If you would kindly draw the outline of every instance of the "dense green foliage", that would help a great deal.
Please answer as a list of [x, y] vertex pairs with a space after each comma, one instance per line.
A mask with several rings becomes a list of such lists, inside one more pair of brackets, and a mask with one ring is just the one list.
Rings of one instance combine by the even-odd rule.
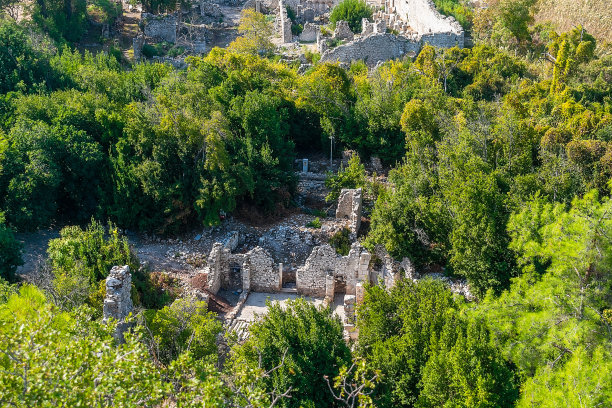
[[299, 407], [303, 406], [324, 407], [334, 406], [334, 402], [323, 376], [331, 378], [338, 376], [340, 367], [350, 365], [351, 354], [342, 337], [343, 328], [340, 319], [331, 315], [330, 309], [320, 309], [302, 299], [290, 302], [282, 307], [278, 304], [270, 304], [267, 314], [259, 321], [253, 324], [250, 329], [251, 335], [245, 344], [234, 348], [231, 365], [235, 371], [237, 366], [244, 366], [271, 370], [280, 365], [264, 382], [267, 389], [282, 393], [291, 388], [291, 398], [282, 401], [280, 406], [289, 407]]
[[17, 267], [22, 264], [21, 251], [21, 245], [15, 238], [13, 230], [6, 226], [4, 223], [3, 213], [0, 213], [0, 278], [12, 282], [16, 278], [15, 274]]
[[217, 336], [221, 331], [221, 322], [217, 320], [213, 314], [207, 311], [207, 304], [189, 299], [178, 299], [170, 305], [158, 310], [147, 310], [144, 314], [148, 335], [146, 339], [155, 360], [167, 365], [184, 353], [189, 352], [191, 357], [197, 360], [207, 359], [213, 363], [216, 359], [217, 347], [216, 342]]
[[470, 29], [472, 24], [473, 14], [471, 7], [467, 5], [465, 1], [461, 0], [433, 0], [436, 7], [441, 13], [445, 15], [454, 17], [461, 25], [465, 29]]
[[153, 404], [161, 402], [163, 389], [160, 376], [149, 359], [147, 350], [137, 336], [127, 335], [125, 344], [116, 345], [112, 337], [112, 328], [97, 321], [90, 321], [85, 310], [78, 313], [59, 312], [48, 303], [42, 293], [34, 287], [26, 285], [0, 305], [0, 367], [2, 371], [0, 378], [0, 405], [24, 407], [31, 406], [49, 407], [54, 406], [135, 406], [141, 404]]
[[449, 290], [440, 282], [427, 280], [416, 284], [403, 280], [389, 291], [376, 287], [367, 288], [363, 305], [358, 308], [357, 325], [359, 329], [358, 353], [364, 356], [371, 365], [382, 372], [381, 382], [374, 397], [378, 407], [420, 406], [425, 407], [454, 406], [463, 407], [492, 405], [501, 407], [512, 406], [518, 395], [514, 375], [490, 340], [491, 335], [483, 321], [468, 319], [456, 310], [461, 305], [454, 301]]
[[334, 27], [338, 21], [346, 21], [353, 33], [361, 33], [362, 29], [362, 18], [370, 19], [372, 16], [372, 9], [364, 0], [343, 0], [333, 8], [329, 18], [330, 21]]

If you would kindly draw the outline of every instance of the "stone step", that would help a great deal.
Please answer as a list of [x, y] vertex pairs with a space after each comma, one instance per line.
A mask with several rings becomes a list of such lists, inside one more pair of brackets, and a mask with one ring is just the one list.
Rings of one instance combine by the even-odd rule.
[[297, 294], [298, 293], [297, 288], [293, 287], [295, 288], [281, 288], [280, 291], [282, 293], [293, 293]]

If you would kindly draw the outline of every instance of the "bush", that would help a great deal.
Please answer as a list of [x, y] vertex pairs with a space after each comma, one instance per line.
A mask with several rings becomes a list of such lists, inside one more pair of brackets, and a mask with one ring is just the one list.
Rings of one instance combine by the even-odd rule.
[[50, 241], [48, 249], [49, 260], [53, 275], [53, 289], [60, 298], [70, 300], [66, 307], [72, 308], [84, 303], [87, 303], [101, 310], [100, 286], [99, 282], [106, 278], [113, 266], [122, 265], [128, 265], [133, 273], [137, 272], [139, 268], [138, 260], [131, 250], [128, 243], [127, 238], [121, 236], [113, 224], [109, 223], [107, 236], [104, 226], [93, 219], [89, 226], [84, 230], [77, 226], [70, 226], [61, 230], [59, 238]]
[[350, 230], [346, 227], [341, 230], [337, 232], [330, 238], [329, 242], [331, 246], [335, 249], [337, 253], [344, 256], [348, 255], [351, 246], [350, 239]]
[[326, 201], [330, 202], [331, 201], [337, 200], [342, 189], [352, 189], [362, 187], [366, 185], [365, 168], [357, 154], [353, 154], [348, 163], [348, 167], [340, 169], [336, 175], [329, 175], [325, 182], [325, 186], [332, 190], [326, 197]]
[[362, 19], [365, 18], [370, 19], [372, 16], [372, 10], [365, 1], [359, 0], [343, 0], [331, 11], [330, 20], [334, 27], [338, 21], [347, 21], [351, 30], [355, 33], [361, 33], [362, 29]]
[[217, 351], [216, 338], [222, 329], [222, 325], [212, 312], [208, 312], [206, 303], [187, 298], [176, 300], [171, 306], [167, 306], [160, 310], [145, 310], [144, 317], [149, 335], [146, 340], [155, 357], [165, 364], [171, 363], [182, 353], [189, 351], [193, 357], [198, 360], [205, 359], [209, 357], [216, 358]]
[[18, 266], [23, 264], [23, 261], [21, 257], [21, 243], [15, 239], [12, 229], [11, 229], [4, 224], [4, 218], [1, 212], [0, 215], [0, 278], [4, 279], [10, 282], [15, 282], [15, 273]]

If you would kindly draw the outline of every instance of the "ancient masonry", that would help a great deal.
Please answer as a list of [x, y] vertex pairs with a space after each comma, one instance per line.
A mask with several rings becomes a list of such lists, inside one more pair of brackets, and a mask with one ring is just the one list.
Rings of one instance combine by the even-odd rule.
[[106, 294], [103, 305], [103, 315], [105, 322], [112, 318], [118, 322], [114, 337], [119, 341], [123, 341], [123, 334], [129, 327], [125, 320], [133, 310], [133, 304], [131, 298], [131, 275], [129, 266], [114, 266], [111, 270], [106, 280]]
[[349, 228], [353, 234], [357, 234], [360, 228], [361, 224], [362, 200], [362, 188], [357, 189], [342, 189], [338, 200], [338, 204], [336, 212], [336, 218], [341, 219], [348, 219], [350, 223]]
[[281, 37], [282, 41], [286, 43], [291, 42], [293, 38], [291, 29], [292, 23], [288, 16], [286, 7], [284, 2], [281, 0], [279, 2], [276, 24]]
[[401, 58], [407, 55], [416, 55], [425, 44], [445, 48], [450, 48], [456, 46], [463, 48], [465, 43], [465, 35], [462, 27], [454, 18], [441, 15], [437, 10], [432, 0], [386, 0], [377, 5], [381, 8], [373, 16], [373, 24], [366, 20], [362, 21], [362, 32], [359, 39], [330, 49], [326, 46], [324, 37], [319, 39], [319, 48], [322, 53], [321, 61], [337, 61], [349, 63], [354, 60], [364, 60], [368, 66], [375, 66], [379, 63], [391, 59]]
[[[463, 28], [454, 18], [441, 15], [437, 10], [432, 0], [374, 0], [369, 2], [376, 10], [371, 21], [363, 19], [361, 33], [352, 33], [346, 22], [337, 22], [335, 31], [331, 37], [322, 34], [320, 25], [314, 23], [317, 17], [330, 11], [337, 1], [326, 0], [322, 1], [285, 0], [278, 3], [277, 14], [277, 30], [284, 42], [289, 42], [293, 40], [290, 30], [291, 22], [287, 20], [286, 6], [290, 7], [296, 14], [297, 22], [302, 24], [304, 29], [298, 38], [299, 41], [308, 42], [317, 41], [318, 49], [322, 54], [321, 61], [336, 61], [348, 63], [354, 60], [364, 60], [368, 66], [376, 66], [379, 62], [417, 54], [425, 44], [446, 48], [457, 46], [463, 48], [465, 41]], [[332, 48], [339, 41], [345, 42]]]

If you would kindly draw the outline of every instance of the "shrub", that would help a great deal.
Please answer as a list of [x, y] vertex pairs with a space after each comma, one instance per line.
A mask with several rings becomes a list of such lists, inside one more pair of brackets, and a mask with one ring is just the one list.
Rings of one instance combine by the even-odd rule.
[[311, 221], [306, 224], [306, 227], [313, 228], [321, 228], [321, 222], [319, 217], [316, 217], [315, 219]]
[[341, 190], [347, 188], [355, 188], [364, 187], [366, 183], [365, 168], [357, 154], [353, 154], [346, 168], [341, 168], [336, 175], [329, 175], [325, 182], [327, 188], [331, 189], [331, 191], [326, 197], [326, 201], [333, 201], [338, 199]]
[[341, 230], [337, 232], [330, 238], [329, 242], [331, 246], [335, 249], [338, 254], [345, 256], [349, 253], [351, 245], [349, 235], [350, 237], [350, 230], [346, 227]]
[[351, 30], [355, 33], [361, 33], [362, 29], [362, 19], [365, 18], [370, 19], [372, 16], [372, 10], [365, 1], [359, 0], [342, 0], [332, 11], [330, 17], [330, 21], [334, 27], [338, 21], [347, 21]]
[[131, 250], [126, 238], [120, 235], [117, 228], [110, 222], [107, 236], [104, 226], [93, 219], [89, 226], [84, 230], [77, 226], [70, 226], [63, 229], [60, 233], [60, 238], [49, 241], [48, 254], [53, 276], [53, 289], [59, 298], [69, 300], [64, 306], [69, 309], [86, 303], [100, 310], [101, 306], [100, 286], [99, 282], [107, 276], [114, 265], [128, 265], [133, 273], [136, 281], [139, 265], [138, 260]]
[[21, 256], [21, 243], [16, 240], [12, 230], [4, 224], [4, 219], [2, 213], [0, 213], [0, 278], [4, 279], [10, 282], [15, 281], [15, 273], [18, 266], [23, 264]]
[[269, 377], [259, 377], [266, 391], [291, 389], [291, 398], [283, 401], [282, 407], [334, 407], [334, 400], [323, 377], [335, 378], [339, 373], [339, 367], [350, 365], [351, 353], [343, 338], [343, 327], [339, 318], [328, 309], [319, 308], [303, 299], [295, 299], [282, 306], [278, 303], [270, 304], [266, 315], [251, 326], [249, 338], [245, 344], [233, 347], [230, 367], [234, 374], [249, 370], [271, 370], [278, 367]]
[[160, 310], [148, 310], [143, 314], [149, 335], [146, 341], [156, 358], [166, 364], [175, 360], [180, 354], [189, 351], [194, 358], [199, 360], [209, 357], [216, 357], [217, 352], [216, 339], [223, 326], [213, 313], [207, 311], [207, 303], [187, 298], [175, 300], [171, 306], [167, 306]]

